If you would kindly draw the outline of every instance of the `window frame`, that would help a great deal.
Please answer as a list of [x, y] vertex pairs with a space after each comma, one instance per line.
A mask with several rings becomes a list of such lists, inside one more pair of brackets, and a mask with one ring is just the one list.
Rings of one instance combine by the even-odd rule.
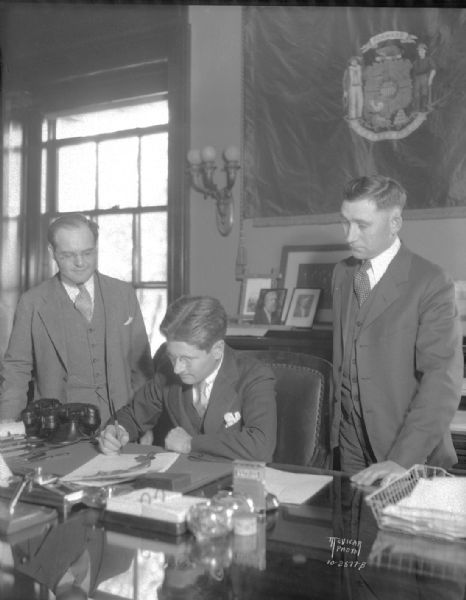
[[[52, 135], [46, 140], [42, 140], [42, 153], [46, 154], [47, 164], [52, 163], [53, 167], [46, 170], [47, 176], [45, 196], [45, 207], [41, 206], [41, 229], [43, 238], [47, 236], [48, 223], [54, 218], [69, 211], [58, 211], [58, 173], [56, 162], [60, 149], [88, 142], [97, 144], [110, 140], [119, 140], [137, 136], [139, 145], [144, 137], [156, 133], [168, 133], [169, 124], [156, 125], [140, 128], [136, 128], [69, 138], [55, 139], [55, 129], [57, 119], [64, 116], [73, 115], [75, 111], [67, 111], [63, 113], [54, 113], [46, 116], [47, 129]], [[140, 231], [140, 227], [137, 222], [143, 214], [167, 214], [167, 230], [169, 202], [167, 193], [167, 203], [162, 205], [141, 206], [138, 202], [136, 207], [81, 209], [84, 215], [98, 220], [101, 216], [129, 214], [134, 218], [132, 229], [133, 246], [132, 259], [132, 277], [131, 282], [135, 289], [167, 289], [168, 295], [168, 269], [167, 273], [167, 279], [162, 281], [142, 281], [141, 276], [141, 249], [138, 243]], [[41, 265], [45, 272], [42, 278], [48, 275], [49, 264], [43, 243], [42, 250], [45, 254]], [[114, 103], [81, 108], [92, 112], [105, 109], [115, 104]], [[126, 102], [122, 101], [119, 105], [139, 104], [136, 98]], [[139, 99], [140, 102], [151, 101], [157, 98], [146, 97]], [[168, 230], [167, 232], [167, 255], [168, 253]], [[159, 99], [168, 99], [165, 94]]]
[[[42, 217], [40, 203], [42, 170], [42, 122], [49, 114], [79, 111], [82, 107], [114, 101], [127, 101], [128, 88], [133, 98], [152, 96], [163, 91], [167, 94], [169, 106], [168, 142], [167, 221], [167, 303], [187, 292], [189, 280], [189, 199], [184, 157], [188, 144], [188, 101], [189, 79], [188, 75], [189, 55], [188, 49], [189, 31], [186, 12], [182, 12], [178, 19], [167, 29], [161, 29], [155, 45], [152, 37], [144, 36], [135, 37], [134, 42], [139, 59], [149, 52], [150, 56], [135, 65], [118, 64], [96, 73], [81, 72], [75, 76], [63, 78], [40, 85], [30, 97], [30, 103], [22, 115], [25, 134], [23, 221], [21, 276], [21, 291], [38, 284], [49, 275], [49, 264], [46, 235], [48, 217], [56, 213], [52, 210]], [[111, 214], [111, 210], [85, 211], [90, 216], [97, 214]], [[56, 165], [50, 164], [47, 170], [48, 178], [56, 172]], [[56, 207], [56, 198], [52, 197], [46, 199], [48, 207]], [[47, 181], [47, 190], [57, 190], [54, 182]], [[138, 207], [137, 212], [143, 213], [147, 210], [154, 212], [154, 208]], [[160, 287], [155, 283], [137, 287]], [[48, 160], [54, 160], [53, 153], [48, 153]], [[109, 49], [109, 56], [115, 47], [114, 42]]]

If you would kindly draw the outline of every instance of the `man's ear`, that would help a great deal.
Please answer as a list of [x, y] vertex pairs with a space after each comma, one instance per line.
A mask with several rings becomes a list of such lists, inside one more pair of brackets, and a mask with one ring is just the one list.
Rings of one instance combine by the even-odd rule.
[[393, 234], [397, 234], [400, 230], [402, 226], [402, 222], [403, 222], [401, 211], [397, 208], [395, 208], [392, 214], [390, 222], [391, 226], [391, 230]]
[[55, 260], [54, 251], [53, 247], [50, 243], [48, 246], [48, 250], [50, 258], [54, 260]]
[[213, 344], [212, 349], [212, 353], [215, 359], [218, 360], [223, 356], [224, 348], [225, 343], [224, 340], [219, 340]]

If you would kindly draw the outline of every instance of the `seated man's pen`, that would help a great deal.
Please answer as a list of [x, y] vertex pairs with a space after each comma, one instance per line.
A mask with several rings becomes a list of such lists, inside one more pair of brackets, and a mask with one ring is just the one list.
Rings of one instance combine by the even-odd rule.
[[116, 438], [121, 445], [121, 434], [118, 421], [116, 417], [114, 417], [114, 424], [116, 436]]

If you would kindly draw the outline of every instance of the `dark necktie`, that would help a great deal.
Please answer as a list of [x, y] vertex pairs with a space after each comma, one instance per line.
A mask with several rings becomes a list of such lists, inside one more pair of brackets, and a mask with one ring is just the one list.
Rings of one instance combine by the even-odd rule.
[[77, 310], [81, 313], [88, 322], [92, 321], [93, 309], [92, 300], [90, 295], [84, 284], [78, 285], [79, 293], [75, 300], [75, 306]]
[[354, 276], [354, 290], [356, 294], [360, 308], [365, 301], [366, 301], [370, 294], [371, 289], [370, 284], [369, 277], [367, 271], [371, 266], [371, 260], [364, 260], [356, 272]]

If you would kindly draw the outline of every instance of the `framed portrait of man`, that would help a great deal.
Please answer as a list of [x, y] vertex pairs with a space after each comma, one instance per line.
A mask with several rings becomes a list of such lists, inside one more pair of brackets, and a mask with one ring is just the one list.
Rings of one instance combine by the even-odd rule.
[[253, 322], [254, 324], [263, 325], [276, 325], [281, 324], [281, 319], [286, 293], [286, 289], [278, 288], [261, 289], [255, 312]]
[[300, 327], [311, 327], [313, 323], [322, 289], [300, 288], [294, 288], [289, 306], [285, 324], [289, 326]]

